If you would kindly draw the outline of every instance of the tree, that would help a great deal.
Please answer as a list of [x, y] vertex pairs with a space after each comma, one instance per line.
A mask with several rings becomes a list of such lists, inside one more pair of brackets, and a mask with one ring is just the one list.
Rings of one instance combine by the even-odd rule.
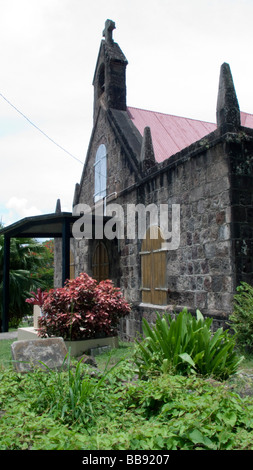
[[[23, 316], [32, 313], [32, 307], [24, 301], [29, 296], [29, 292], [38, 288], [49, 289], [52, 285], [52, 280], [50, 286], [50, 279], [49, 270], [52, 264], [52, 253], [50, 254], [48, 247], [44, 244], [40, 243], [36, 240], [31, 238], [11, 238], [10, 245], [10, 278], [9, 276], [10, 288], [9, 319], [10, 326], [17, 327]], [[3, 278], [4, 241], [3, 234], [0, 238], [0, 310], [2, 318]]]
[[[42, 245], [44, 249], [43, 253], [39, 253], [39, 256], [42, 256], [42, 262], [40, 266], [38, 266], [36, 271], [31, 274], [36, 279], [40, 280], [43, 285], [43, 288], [46, 290], [52, 289], [54, 286], [53, 279], [54, 281], [54, 240], [50, 239], [43, 242], [42, 241]], [[34, 256], [38, 256], [36, 252]]]

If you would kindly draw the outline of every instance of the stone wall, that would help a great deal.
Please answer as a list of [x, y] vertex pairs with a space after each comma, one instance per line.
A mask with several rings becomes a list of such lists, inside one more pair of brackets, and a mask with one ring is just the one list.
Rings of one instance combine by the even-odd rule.
[[58, 288], [62, 286], [62, 240], [59, 238], [55, 238], [54, 241], [54, 288]]
[[169, 200], [177, 200], [181, 205], [181, 241], [179, 249], [175, 252], [168, 252], [168, 274], [169, 300], [178, 305], [201, 310], [212, 315], [226, 315], [230, 309], [231, 296], [233, 291], [231, 254], [230, 227], [231, 218], [230, 209], [228, 167], [227, 158], [223, 151], [223, 147], [221, 143], [189, 158], [175, 173], [172, 185], [174, 189], [173, 194], [169, 195]]
[[[216, 132], [183, 152], [164, 164], [151, 181], [143, 182], [138, 191], [148, 203], [181, 203], [181, 241], [179, 250], [168, 252], [167, 272], [168, 288], [168, 305], [164, 308], [168, 311], [178, 311], [185, 306], [193, 313], [199, 308], [204, 315], [213, 317], [213, 328], [226, 327], [228, 317], [232, 310], [233, 296], [236, 288], [242, 280], [253, 284], [253, 228], [252, 224], [253, 182], [253, 132], [245, 129], [244, 133], [231, 133], [221, 136]], [[143, 316], [152, 324], [156, 312], [163, 313], [164, 307], [145, 305], [135, 302], [130, 316], [122, 322], [120, 330], [123, 338], [131, 338], [141, 331], [141, 323]], [[136, 286], [140, 284], [140, 276], [136, 276]], [[136, 263], [140, 262], [136, 246]]]
[[154, 307], [142, 304], [139, 290], [141, 282], [139, 243], [135, 241], [124, 245], [121, 252], [122, 274], [122, 289], [127, 298], [133, 302], [133, 309], [131, 315], [121, 323], [121, 335], [132, 337], [141, 330], [141, 320], [144, 315], [151, 323], [156, 310], [161, 313], [164, 309], [170, 311], [178, 311], [185, 306], [194, 313], [198, 307], [204, 315], [215, 318], [214, 323], [218, 326], [224, 322], [231, 311], [231, 301], [234, 293], [235, 285], [232, 244], [230, 236], [231, 230], [230, 186], [228, 157], [224, 149], [223, 141], [215, 133], [170, 159], [162, 165], [156, 173], [141, 183], [135, 191], [136, 202], [142, 202], [160, 204], [180, 204], [181, 212], [181, 240], [179, 248], [174, 251], [168, 251], [167, 267], [168, 303], [165, 307]]

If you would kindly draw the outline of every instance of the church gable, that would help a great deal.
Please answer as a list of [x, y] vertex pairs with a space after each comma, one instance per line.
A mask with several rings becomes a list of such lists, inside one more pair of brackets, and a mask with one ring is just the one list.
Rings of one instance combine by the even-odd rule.
[[[93, 82], [94, 92], [94, 104], [93, 129], [80, 184], [76, 188], [74, 199], [74, 204], [81, 203], [92, 205], [100, 199], [106, 198], [113, 193], [118, 193], [139, 180], [141, 169], [139, 158], [141, 151], [142, 139], [141, 135], [126, 111], [126, 85], [125, 74], [127, 61], [118, 44], [113, 41], [112, 34], [115, 24], [111, 20], [107, 20], [103, 34], [104, 38], [101, 43], [96, 65]], [[99, 156], [103, 148], [104, 158], [100, 161]]]
[[108, 113], [101, 108], [99, 112], [97, 122], [92, 134], [81, 181], [78, 190], [78, 196], [75, 193], [74, 204], [81, 203], [89, 204], [91, 207], [101, 199], [111, 197], [112, 194], [119, 193], [127, 187], [135, 184], [138, 179], [139, 170], [137, 159], [125, 136], [118, 129], [112, 117], [108, 118]]

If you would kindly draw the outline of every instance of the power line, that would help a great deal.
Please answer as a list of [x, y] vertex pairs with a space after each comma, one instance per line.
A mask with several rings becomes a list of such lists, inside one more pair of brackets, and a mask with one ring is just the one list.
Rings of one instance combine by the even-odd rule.
[[82, 164], [83, 166], [83, 162], [78, 158], [68, 151], [55, 141], [42, 130], [35, 124], [25, 115], [15, 106], [1, 93], [0, 92], [0, 96], [15, 110], [24, 118], [35, 128], [49, 140], [55, 145], [71, 157]]

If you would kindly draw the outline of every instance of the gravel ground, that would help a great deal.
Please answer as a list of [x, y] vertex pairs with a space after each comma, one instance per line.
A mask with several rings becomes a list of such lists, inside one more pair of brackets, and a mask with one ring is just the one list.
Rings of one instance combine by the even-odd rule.
[[245, 370], [240, 370], [232, 377], [227, 381], [229, 389], [235, 392], [243, 398], [247, 396], [253, 396], [253, 369], [243, 369]]
[[0, 340], [9, 339], [13, 339], [17, 338], [18, 334], [17, 331], [12, 331], [14, 332], [0, 333]]

